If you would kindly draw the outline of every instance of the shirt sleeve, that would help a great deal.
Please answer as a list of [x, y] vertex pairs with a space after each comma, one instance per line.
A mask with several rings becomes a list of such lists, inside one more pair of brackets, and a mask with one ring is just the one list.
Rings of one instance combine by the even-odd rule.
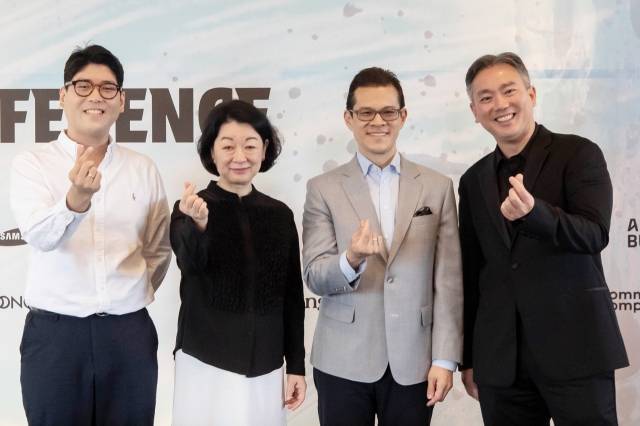
[[13, 213], [24, 240], [36, 249], [46, 252], [54, 250], [67, 242], [76, 231], [89, 210], [79, 214], [68, 209], [66, 202], [66, 195], [59, 199], [55, 199], [46, 179], [38, 163], [31, 153], [25, 153], [15, 158], [12, 164], [10, 179], [10, 202]]
[[167, 200], [162, 180], [158, 171], [154, 166], [154, 175], [151, 182], [147, 183], [153, 188], [153, 196], [150, 204], [144, 236], [142, 251], [142, 255], [146, 262], [147, 266], [147, 275], [155, 292], [158, 289], [164, 278], [170, 264], [171, 256], [171, 249], [169, 239], [169, 232], [170, 214]]
[[361, 274], [366, 268], [366, 264], [367, 264], [366, 260], [361, 263], [356, 270], [353, 269], [346, 258], [346, 251], [341, 254], [340, 260], [340, 267], [342, 272], [346, 279], [350, 284], [358, 279]]
[[436, 359], [432, 361], [432, 365], [446, 369], [453, 372], [457, 370], [458, 363], [457, 363], [453, 361]]

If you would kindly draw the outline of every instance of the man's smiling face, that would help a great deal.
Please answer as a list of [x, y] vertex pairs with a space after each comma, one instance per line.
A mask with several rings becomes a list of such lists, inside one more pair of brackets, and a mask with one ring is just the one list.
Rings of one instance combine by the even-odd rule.
[[526, 144], [535, 129], [533, 110], [536, 104], [536, 92], [533, 86], [526, 87], [520, 75], [515, 68], [506, 64], [500, 64], [482, 70], [475, 78], [472, 83], [472, 101], [470, 106], [477, 123], [481, 124], [487, 131], [493, 135], [499, 145], [511, 144], [513, 145]]
[[[119, 93], [112, 99], [104, 99], [100, 94], [97, 85], [88, 97], [80, 97], [75, 91], [73, 85], [60, 89], [60, 105], [64, 110], [68, 125], [67, 134], [73, 140], [81, 143], [88, 140], [107, 140], [110, 127], [114, 124], [118, 116], [124, 109], [124, 92]], [[109, 67], [105, 65], [90, 63], [73, 77], [72, 81], [84, 80], [96, 84], [110, 83], [117, 85], [116, 77]]]
[[[360, 153], [374, 163], [384, 163], [392, 158], [396, 150], [396, 141], [407, 117], [407, 109], [402, 109], [397, 119], [389, 121], [383, 120], [380, 114], [376, 114], [372, 121], [365, 121], [359, 120], [356, 114], [346, 110], [344, 116], [345, 122], [354, 135], [354, 138], [358, 144]], [[353, 111], [367, 110], [380, 111], [387, 109], [400, 109], [398, 92], [393, 85], [378, 87], [358, 87], [354, 93], [355, 102]]]

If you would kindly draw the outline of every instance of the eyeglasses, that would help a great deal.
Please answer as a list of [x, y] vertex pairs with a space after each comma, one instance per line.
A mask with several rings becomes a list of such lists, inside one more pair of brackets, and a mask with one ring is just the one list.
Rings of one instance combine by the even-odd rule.
[[121, 89], [120, 87], [112, 83], [94, 84], [89, 81], [83, 80], [78, 80], [74, 81], [67, 82], [63, 85], [67, 88], [73, 84], [75, 93], [79, 96], [83, 97], [87, 97], [93, 93], [94, 89], [97, 87], [102, 98], [108, 100], [115, 98], [118, 93]]
[[349, 111], [356, 114], [359, 120], [368, 122], [373, 120], [378, 113], [384, 121], [391, 121], [396, 120], [399, 116], [402, 108], [398, 109], [387, 108], [382, 110], [378, 111], [370, 109], [350, 110]]

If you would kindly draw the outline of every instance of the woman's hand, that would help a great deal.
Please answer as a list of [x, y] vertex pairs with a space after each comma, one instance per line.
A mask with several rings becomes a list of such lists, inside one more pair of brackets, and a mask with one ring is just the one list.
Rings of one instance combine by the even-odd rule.
[[188, 182], [184, 182], [185, 190], [179, 204], [180, 211], [186, 215], [190, 216], [193, 220], [197, 229], [201, 232], [205, 231], [208, 221], [208, 215], [209, 213], [206, 202], [196, 194], [194, 193], [196, 185]]
[[304, 376], [297, 375], [287, 374], [287, 386], [285, 400], [285, 404], [289, 409], [293, 411], [299, 407], [303, 402], [305, 398], [307, 385]]

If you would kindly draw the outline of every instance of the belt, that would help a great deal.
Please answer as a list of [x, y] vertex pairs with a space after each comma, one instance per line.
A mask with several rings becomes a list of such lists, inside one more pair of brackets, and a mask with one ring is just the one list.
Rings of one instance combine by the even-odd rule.
[[[48, 311], [46, 310], [33, 307], [29, 307], [30, 311], [35, 314], [46, 315], [52, 315], [50, 316], [57, 315], [65, 315], [54, 312]], [[109, 313], [99, 312], [101, 313], [96, 313], [95, 315], [102, 317], [110, 315]]]

